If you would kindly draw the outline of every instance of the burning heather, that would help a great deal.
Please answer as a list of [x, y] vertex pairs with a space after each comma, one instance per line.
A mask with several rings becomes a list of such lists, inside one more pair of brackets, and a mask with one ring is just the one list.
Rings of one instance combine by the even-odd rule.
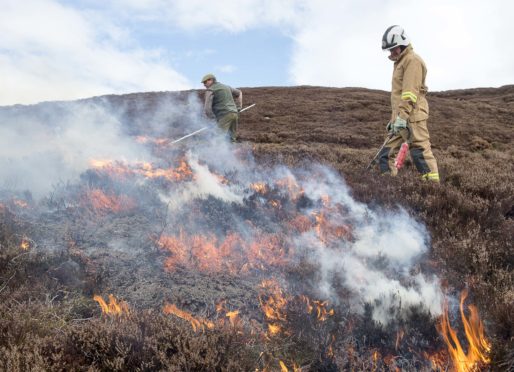
[[[465, 314], [463, 293], [460, 305], [462, 327], [451, 326], [454, 315], [447, 306], [448, 300], [437, 270], [429, 263], [430, 237], [426, 227], [401, 208], [384, 209], [357, 201], [343, 178], [331, 168], [311, 161], [295, 167], [256, 161], [249, 145], [229, 143], [213, 130], [178, 144], [170, 144], [170, 138], [179, 137], [207, 123], [192, 113], [201, 110], [193, 97], [184, 102], [158, 103], [144, 119], [152, 124], [147, 127], [135, 120], [124, 122], [124, 113], [114, 113], [104, 103], [63, 106], [54, 114], [47, 105], [41, 108], [53, 124], [36, 122], [34, 137], [49, 129], [51, 133], [45, 143], [21, 149], [20, 157], [2, 171], [12, 176], [24, 171], [22, 188], [5, 188], [0, 211], [13, 237], [17, 236], [18, 254], [8, 261], [14, 279], [19, 273], [21, 253], [29, 266], [43, 277], [36, 290], [52, 289], [45, 302], [49, 320], [75, 324], [60, 337], [73, 341], [70, 350], [90, 347], [89, 323], [114, 339], [127, 354], [140, 353], [138, 369], [212, 369], [272, 371], [343, 370], [435, 370], [476, 371], [490, 363], [491, 346], [476, 307], [469, 304], [469, 315]], [[111, 370], [119, 367], [102, 364], [103, 354], [83, 352], [78, 363]], [[36, 188], [34, 200], [29, 185], [39, 177], [54, 184]], [[36, 113], [26, 117], [11, 113], [24, 127], [34, 123]], [[241, 357], [237, 365], [221, 356], [221, 348]], [[44, 273], [32, 266], [37, 259], [45, 261], [48, 268]], [[32, 164], [16, 170], [22, 155]], [[66, 309], [73, 315], [65, 319], [57, 314]], [[10, 280], [7, 273], [0, 290], [4, 291]], [[186, 108], [167, 111], [170, 105]], [[102, 351], [112, 354], [119, 346]]]
[[[490, 361], [489, 354], [491, 350], [491, 345], [485, 334], [483, 324], [479, 317], [476, 307], [472, 305], [469, 306], [469, 316], [465, 316], [464, 303], [468, 295], [467, 291], [462, 291], [460, 303], [460, 312], [465, 334], [465, 339], [468, 345], [466, 352], [460, 341], [456, 331], [451, 325], [448, 314], [447, 307], [437, 327], [444, 339], [448, 347], [448, 351], [451, 358], [451, 364], [454, 370], [464, 372], [478, 370], [480, 366], [487, 366]], [[434, 364], [439, 368], [443, 370], [444, 366], [439, 364], [438, 359], [434, 358]]]
[[100, 306], [102, 310], [102, 313], [111, 316], [118, 316], [125, 315], [129, 314], [129, 307], [127, 303], [123, 301], [117, 301], [115, 297], [111, 293], [108, 297], [108, 303], [106, 303], [102, 297], [98, 295], [93, 296], [93, 298]]
[[192, 327], [195, 332], [198, 330], [212, 329], [216, 326], [214, 323], [208, 320], [194, 316], [188, 312], [178, 309], [176, 305], [172, 304], [165, 304], [163, 311], [166, 314], [172, 314], [180, 318], [190, 322]]

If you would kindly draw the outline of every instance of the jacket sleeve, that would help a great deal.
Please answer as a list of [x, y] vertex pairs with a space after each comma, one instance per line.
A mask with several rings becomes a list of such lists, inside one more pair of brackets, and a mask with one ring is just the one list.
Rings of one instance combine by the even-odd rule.
[[210, 118], [214, 118], [215, 115], [214, 114], [212, 109], [213, 97], [213, 92], [210, 90], [206, 90], [205, 94], [204, 111], [206, 116]]
[[233, 88], [231, 88], [232, 95], [235, 101], [236, 105], [238, 109], [241, 109], [243, 104], [242, 101], [243, 95], [241, 90]]
[[416, 104], [421, 90], [423, 74], [423, 67], [419, 60], [413, 59], [408, 62], [404, 68], [401, 98], [398, 109], [399, 116], [403, 119], [408, 120], [410, 115]]

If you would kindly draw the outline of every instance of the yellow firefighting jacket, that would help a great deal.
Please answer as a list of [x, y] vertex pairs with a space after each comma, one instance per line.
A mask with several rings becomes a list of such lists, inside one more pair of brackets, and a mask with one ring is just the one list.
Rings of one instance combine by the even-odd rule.
[[427, 88], [425, 81], [427, 70], [424, 62], [413, 50], [410, 44], [402, 53], [394, 64], [394, 68], [392, 80], [391, 102], [392, 112], [391, 121], [393, 122], [398, 116], [410, 122], [414, 122], [428, 119], [429, 110], [428, 103], [426, 99]]

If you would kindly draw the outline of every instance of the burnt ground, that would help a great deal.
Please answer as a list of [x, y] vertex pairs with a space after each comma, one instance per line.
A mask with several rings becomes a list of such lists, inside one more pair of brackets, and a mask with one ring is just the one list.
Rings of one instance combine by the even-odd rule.
[[[96, 214], [86, 208], [75, 208], [76, 191], [63, 186], [35, 207], [39, 212], [33, 214], [7, 202], [2, 209], [0, 294], [1, 306], [0, 367], [11, 370], [41, 369], [84, 370], [89, 366], [101, 370], [210, 370], [278, 369], [278, 360], [285, 360], [291, 369], [293, 360], [307, 370], [368, 370], [372, 368], [414, 370], [425, 368], [422, 355], [411, 352], [412, 347], [434, 339], [433, 324], [424, 314], [413, 314], [411, 338], [402, 348], [394, 350], [391, 331], [369, 323], [369, 318], [343, 319], [346, 314], [336, 314], [336, 320], [321, 326], [310, 318], [303, 318], [293, 302], [290, 311], [291, 324], [306, 330], [279, 340], [270, 339], [255, 332], [254, 323], [264, 322], [259, 311], [259, 283], [269, 275], [234, 276], [224, 272], [204, 272], [181, 266], [172, 272], [161, 270], [166, 257], [155, 242], [166, 227], [167, 208], [159, 201], [155, 191], [145, 189], [145, 197], [134, 210], [116, 214]], [[417, 220], [425, 224], [431, 236], [431, 249], [426, 265], [442, 279], [448, 292], [455, 294], [468, 287], [471, 302], [477, 306], [492, 344], [492, 369], [505, 370], [514, 367], [514, 270], [514, 86], [429, 93], [430, 112], [429, 126], [434, 154], [439, 162], [441, 185], [421, 182], [409, 160], [397, 178], [384, 177], [364, 169], [383, 141], [389, 113], [389, 97], [387, 92], [357, 88], [291, 87], [243, 88], [245, 104], [258, 104], [241, 115], [238, 146], [251, 150], [260, 165], [284, 164], [293, 167], [317, 162], [331, 166], [344, 177], [356, 199], [369, 205], [390, 208], [404, 207]], [[216, 319], [215, 304], [224, 299], [231, 309], [248, 314], [245, 332], [222, 328], [195, 333], [185, 321], [161, 316], [163, 302], [174, 303], [199, 317]], [[186, 104], [186, 96], [202, 92], [144, 93], [90, 99], [106, 101], [124, 113], [130, 135], [143, 134], [147, 123], [142, 117], [169, 96]], [[112, 293], [128, 302], [134, 313], [122, 320], [102, 317], [92, 295]], [[286, 275], [297, 279], [311, 275], [311, 267], [290, 268]], [[377, 350], [383, 354], [398, 354], [397, 359], [377, 363], [372, 354]], [[35, 253], [19, 252], [19, 243], [26, 234]], [[89, 185], [99, 181], [86, 174], [81, 181]], [[159, 133], [174, 138], [182, 134], [171, 131]], [[349, 335], [330, 342], [331, 334]], [[18, 199], [32, 200], [28, 195], [16, 194]], [[131, 243], [118, 248], [116, 241]], [[335, 349], [336, 358], [327, 349]], [[179, 115], [174, 120], [187, 120]], [[224, 208], [214, 203], [214, 209]]]

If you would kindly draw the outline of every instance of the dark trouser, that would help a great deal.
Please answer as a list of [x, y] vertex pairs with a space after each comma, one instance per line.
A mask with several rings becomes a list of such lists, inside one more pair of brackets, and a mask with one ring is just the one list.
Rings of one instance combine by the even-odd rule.
[[238, 120], [239, 116], [238, 113], [230, 112], [217, 120], [218, 128], [227, 134], [232, 142], [235, 142], [237, 138], [237, 134]]
[[[430, 138], [427, 126], [427, 120], [415, 122], [409, 124], [410, 132], [410, 141], [409, 145], [411, 157], [417, 169], [422, 175], [426, 179], [435, 181], [439, 181], [438, 166], [435, 158], [431, 150]], [[405, 140], [404, 137], [408, 132], [405, 130], [393, 137], [383, 149], [379, 155], [379, 166], [381, 173], [390, 173], [393, 175], [397, 175], [397, 170], [394, 166], [394, 161], [392, 156]]]

